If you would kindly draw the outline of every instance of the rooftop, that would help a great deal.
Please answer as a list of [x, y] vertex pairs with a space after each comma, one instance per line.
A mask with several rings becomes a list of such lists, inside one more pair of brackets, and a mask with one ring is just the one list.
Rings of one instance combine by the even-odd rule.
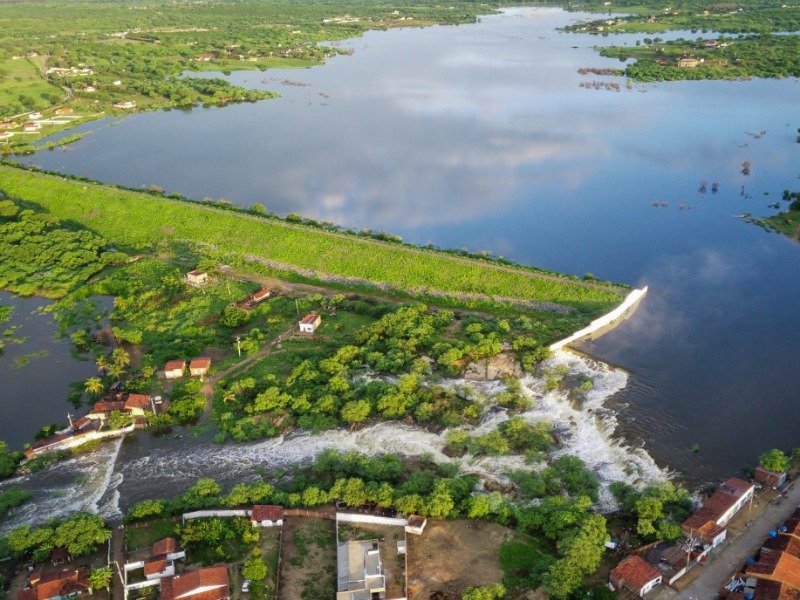
[[17, 600], [47, 600], [54, 598], [66, 596], [87, 591], [90, 587], [88, 576], [88, 567], [66, 569], [43, 576], [36, 585], [30, 588], [21, 590], [17, 595]]
[[258, 522], [267, 520], [272, 521], [283, 519], [284, 515], [284, 507], [277, 505], [254, 505], [252, 508], [251, 519]]
[[178, 370], [179, 369], [183, 370], [185, 366], [185, 360], [171, 360], [166, 363], [164, 369], [166, 371]]
[[759, 580], [756, 586], [754, 593], [753, 600], [800, 600], [800, 590], [778, 582], [765, 580]]
[[619, 582], [629, 588], [638, 590], [657, 578], [661, 576], [661, 572], [637, 555], [630, 555], [621, 562], [611, 571], [610, 576], [612, 582]]
[[309, 313], [299, 322], [302, 324], [311, 324], [315, 323], [319, 318], [320, 320], [320, 315], [319, 315], [315, 313]]
[[210, 368], [211, 364], [211, 359], [207, 357], [199, 357], [191, 360], [189, 366], [190, 370], [193, 369], [206, 369]]
[[228, 597], [229, 593], [228, 587], [229, 581], [227, 568], [224, 564], [211, 567], [202, 568], [176, 576], [163, 579], [161, 583], [161, 600], [175, 600], [192, 597], [198, 600], [222, 600]]
[[761, 579], [768, 579], [779, 582], [798, 588], [800, 588], [800, 560], [786, 552], [782, 552], [775, 550], [763, 549], [759, 561], [748, 566], [746, 573]]
[[362, 541], [352, 540], [351, 541], [339, 543], [337, 547], [337, 565], [338, 569], [337, 592], [356, 592], [362, 590], [384, 589], [385, 585], [377, 540]]
[[124, 405], [126, 409], [139, 408], [143, 409], [147, 409], [151, 407], [150, 396], [143, 394], [132, 394], [134, 393], [128, 395]]
[[702, 507], [682, 523], [685, 529], [690, 529], [698, 532], [707, 539], [713, 537], [712, 533], [713, 527], [725, 513], [729, 511], [745, 494], [754, 489], [754, 485], [737, 478], [730, 478], [721, 484], [712, 496], [708, 498]]

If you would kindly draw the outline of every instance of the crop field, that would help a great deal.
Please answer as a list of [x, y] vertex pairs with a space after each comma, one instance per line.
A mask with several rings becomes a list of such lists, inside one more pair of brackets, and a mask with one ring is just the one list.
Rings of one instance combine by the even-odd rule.
[[454, 295], [474, 294], [557, 304], [574, 308], [588, 315], [598, 314], [620, 303], [624, 288], [528, 269], [494, 264], [488, 262], [293, 224], [280, 220], [233, 212], [202, 204], [170, 199], [93, 183], [81, 182], [0, 165], [0, 189], [11, 197], [34, 203], [58, 219], [79, 223], [125, 249], [136, 250], [172, 240], [202, 242], [229, 253], [264, 259], [279, 263], [289, 270], [300, 270], [381, 284], [404, 291], [439, 291]]

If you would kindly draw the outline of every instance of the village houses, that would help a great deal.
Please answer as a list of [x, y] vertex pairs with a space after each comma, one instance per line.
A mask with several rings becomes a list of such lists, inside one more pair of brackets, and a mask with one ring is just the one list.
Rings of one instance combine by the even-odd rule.
[[92, 589], [89, 580], [89, 567], [82, 566], [77, 568], [69, 568], [42, 576], [37, 572], [32, 573], [29, 579], [30, 586], [17, 592], [17, 600], [63, 600], [91, 593]]
[[169, 380], [178, 379], [183, 377], [186, 364], [186, 360], [171, 360], [166, 363], [164, 367], [164, 377]]
[[206, 357], [200, 357], [190, 360], [189, 367], [190, 375], [200, 377], [201, 379], [209, 372], [212, 362], [210, 358]]

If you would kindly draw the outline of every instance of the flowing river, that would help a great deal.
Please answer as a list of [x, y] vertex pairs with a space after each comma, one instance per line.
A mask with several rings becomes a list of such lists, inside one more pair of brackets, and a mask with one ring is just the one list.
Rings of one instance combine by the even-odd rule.
[[[570, 369], [598, 372], [593, 398], [577, 411], [564, 399], [546, 397], [538, 408], [572, 432], [566, 447], [591, 460], [605, 478], [653, 479], [668, 469], [699, 483], [735, 473], [769, 447], [800, 446], [796, 375], [799, 362], [800, 246], [735, 217], [744, 213], [772, 215], [784, 189], [798, 189], [800, 168], [800, 85], [793, 79], [627, 85], [625, 78], [578, 74], [581, 67], [619, 67], [620, 62], [599, 57], [594, 45], [632, 43], [645, 36], [597, 37], [556, 31], [581, 16], [555, 9], [510, 9], [473, 25], [371, 32], [341, 45], [355, 51], [312, 69], [233, 73], [232, 82], [281, 91], [281, 99], [216, 109], [147, 113], [83, 126], [92, 133], [76, 144], [23, 159], [47, 168], [136, 187], [153, 184], [194, 198], [224, 198], [245, 206], [258, 201], [280, 215], [292, 212], [353, 227], [389, 230], [415, 242], [490, 251], [545, 268], [650, 286], [650, 293], [631, 320], [582, 349], [620, 369], [572, 358]], [[340, 431], [239, 446], [213, 446], [203, 437], [152, 439], [142, 435], [28, 478], [26, 485], [37, 490], [37, 501], [14, 517], [20, 523], [34, 510], [61, 511], [71, 506], [94, 507], [110, 515], [142, 496], [180, 488], [201, 473], [233, 481], [266, 466], [290, 464], [327, 447], [440, 454], [441, 437], [395, 424], [384, 424], [353, 434]], [[2, 438], [12, 426], [7, 401], [2, 399]], [[64, 410], [62, 391], [40, 399]], [[591, 89], [594, 81], [617, 83], [620, 91]], [[488, 469], [480, 464], [463, 464], [464, 470]], [[753, 164], [749, 176], [741, 172], [745, 160]]]

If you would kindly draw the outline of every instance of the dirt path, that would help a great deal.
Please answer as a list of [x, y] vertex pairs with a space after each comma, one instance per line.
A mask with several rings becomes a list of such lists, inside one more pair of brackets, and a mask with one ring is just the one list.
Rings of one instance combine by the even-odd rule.
[[296, 325], [293, 323], [289, 328], [274, 338], [258, 351], [224, 370], [216, 373], [212, 376], [205, 380], [202, 391], [206, 398], [206, 403], [203, 415], [200, 422], [205, 423], [210, 419], [213, 407], [213, 393], [217, 383], [221, 379], [252, 364], [257, 361], [273, 353], [273, 350], [276, 345], [294, 336], [294, 330]]
[[764, 513], [756, 517], [748, 527], [734, 539], [729, 540], [719, 554], [705, 567], [700, 575], [676, 597], [682, 600], [709, 600], [717, 597], [719, 589], [728, 583], [730, 579], [743, 565], [747, 558], [753, 555], [763, 543], [771, 529], [787, 519], [792, 512], [800, 505], [800, 487], [794, 482], [788, 490], [788, 496], [780, 505], [770, 504]]

